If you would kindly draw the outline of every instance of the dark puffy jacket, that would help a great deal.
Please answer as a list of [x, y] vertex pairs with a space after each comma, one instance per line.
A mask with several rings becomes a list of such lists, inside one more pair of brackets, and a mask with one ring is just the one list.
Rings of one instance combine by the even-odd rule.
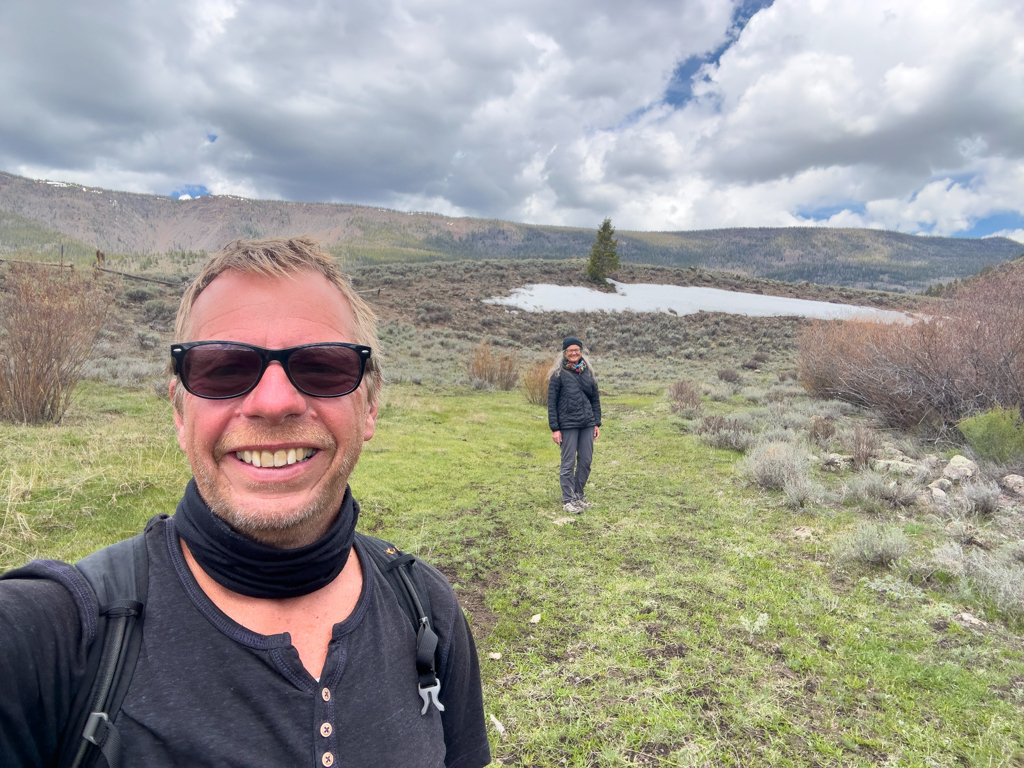
[[548, 414], [550, 430], [556, 431], [589, 427], [601, 425], [601, 410], [598, 387], [589, 369], [580, 374], [561, 368], [550, 379], [548, 397]]

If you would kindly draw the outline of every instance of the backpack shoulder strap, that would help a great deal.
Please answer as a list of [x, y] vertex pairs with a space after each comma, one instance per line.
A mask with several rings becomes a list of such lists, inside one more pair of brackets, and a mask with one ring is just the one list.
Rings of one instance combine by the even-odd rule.
[[121, 740], [113, 722], [130, 684], [141, 645], [144, 608], [148, 593], [148, 557], [144, 532], [100, 550], [84, 558], [76, 566], [96, 593], [99, 609], [96, 637], [88, 654], [86, 672], [73, 702], [62, 741], [58, 765], [62, 768], [77, 768], [95, 764], [100, 752], [110, 768], [119, 768], [123, 763]]
[[432, 615], [428, 593], [420, 578], [417, 570], [413, 568], [416, 558], [385, 541], [357, 532], [356, 537], [393, 590], [403, 611], [410, 620], [417, 635], [416, 663], [419, 680], [418, 687], [423, 704], [421, 715], [425, 715], [432, 702], [440, 712], [445, 710], [439, 698], [440, 683], [436, 673], [436, 655], [438, 638], [431, 625]]

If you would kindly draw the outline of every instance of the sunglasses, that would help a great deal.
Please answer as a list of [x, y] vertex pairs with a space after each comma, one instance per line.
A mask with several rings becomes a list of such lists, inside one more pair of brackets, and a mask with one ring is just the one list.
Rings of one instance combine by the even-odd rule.
[[290, 348], [274, 350], [237, 342], [215, 341], [199, 341], [172, 345], [173, 370], [186, 390], [195, 396], [206, 399], [229, 399], [244, 395], [255, 389], [270, 363], [277, 360], [282, 366], [291, 384], [303, 394], [321, 398], [340, 397], [354, 392], [361, 382], [367, 361], [371, 355], [371, 347], [337, 342], [309, 344]]

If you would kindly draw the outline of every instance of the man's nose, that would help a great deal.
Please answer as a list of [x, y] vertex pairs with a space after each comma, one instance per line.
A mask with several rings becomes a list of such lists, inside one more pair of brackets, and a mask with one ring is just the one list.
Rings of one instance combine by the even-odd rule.
[[242, 406], [243, 415], [262, 418], [272, 423], [279, 423], [288, 416], [302, 414], [306, 409], [306, 401], [302, 394], [292, 384], [280, 363], [276, 361], [269, 364], [256, 388], [245, 396]]

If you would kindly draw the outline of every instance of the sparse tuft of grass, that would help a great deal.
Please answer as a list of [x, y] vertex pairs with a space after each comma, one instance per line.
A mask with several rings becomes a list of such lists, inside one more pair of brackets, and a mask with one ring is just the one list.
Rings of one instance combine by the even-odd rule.
[[787, 484], [794, 488], [806, 479], [809, 469], [808, 457], [805, 451], [789, 442], [768, 442], [758, 444], [753, 447], [744, 461], [741, 468], [757, 485], [766, 490], [783, 490]]
[[853, 561], [875, 566], [890, 566], [908, 555], [911, 548], [909, 539], [900, 526], [890, 523], [865, 523], [850, 534], [840, 539], [833, 550], [833, 556], [837, 562], [844, 563]]

